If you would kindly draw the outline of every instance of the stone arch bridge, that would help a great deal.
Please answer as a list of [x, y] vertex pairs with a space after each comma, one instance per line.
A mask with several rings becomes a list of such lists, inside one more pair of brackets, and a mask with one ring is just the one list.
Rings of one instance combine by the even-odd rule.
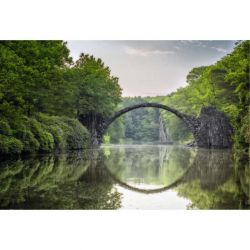
[[91, 115], [80, 116], [79, 120], [89, 131], [91, 135], [91, 143], [93, 147], [97, 147], [102, 143], [103, 137], [109, 125], [122, 115], [133, 110], [141, 108], [149, 108], [147, 107], [162, 109], [172, 113], [182, 120], [193, 135], [195, 141], [195, 145], [199, 147], [208, 148], [231, 148], [231, 138], [233, 131], [228, 119], [224, 113], [218, 111], [213, 107], [210, 106], [201, 108], [201, 112], [199, 117], [195, 117], [191, 115], [185, 114], [175, 109], [162, 104], [154, 103], [142, 103], [124, 108], [117, 112], [111, 117], [107, 118], [100, 116], [89, 114]]

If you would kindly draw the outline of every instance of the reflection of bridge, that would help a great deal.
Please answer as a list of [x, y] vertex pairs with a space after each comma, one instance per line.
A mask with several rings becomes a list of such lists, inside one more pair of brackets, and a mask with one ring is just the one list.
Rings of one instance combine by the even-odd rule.
[[170, 184], [166, 186], [160, 188], [152, 189], [146, 189], [135, 187], [121, 180], [113, 174], [103, 161], [102, 164], [108, 174], [113, 180], [116, 183], [122, 187], [135, 192], [147, 194], [151, 194], [163, 192], [177, 187], [178, 185], [191, 182], [196, 179], [200, 180], [200, 184], [202, 188], [207, 189], [213, 189], [221, 185], [231, 176], [233, 168], [232, 167], [231, 150], [213, 150], [209, 151], [200, 149], [195, 157], [195, 158], [185, 171], [182, 176]]
[[108, 171], [113, 180], [120, 185], [120, 186], [132, 191], [133, 191], [146, 194], [151, 194], [163, 192], [176, 187], [183, 182], [183, 180], [185, 177], [189, 169], [185, 172], [183, 176], [175, 181], [169, 185], [160, 188], [154, 189], [143, 189], [135, 187], [124, 182], [118, 179], [115, 175], [111, 173], [109, 169], [106, 166], [106, 168]]
[[200, 117], [197, 118], [193, 116], [185, 114], [177, 110], [162, 104], [154, 103], [142, 103], [125, 108], [115, 113], [112, 117], [106, 118], [96, 115], [92, 114], [81, 116], [80, 115], [79, 119], [83, 125], [87, 127], [90, 132], [91, 136], [91, 142], [93, 146], [97, 146], [102, 143], [102, 139], [109, 125], [122, 115], [133, 110], [141, 108], [149, 108], [147, 107], [162, 109], [172, 113], [182, 120], [193, 135], [196, 143], [198, 147], [213, 148], [229, 148], [231, 145], [231, 141], [232, 129], [228, 120], [224, 113], [218, 111], [212, 107], [203, 107], [200, 114]]

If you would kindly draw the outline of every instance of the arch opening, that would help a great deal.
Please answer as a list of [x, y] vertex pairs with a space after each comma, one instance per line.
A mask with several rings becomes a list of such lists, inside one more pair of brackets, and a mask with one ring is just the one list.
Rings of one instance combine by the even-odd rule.
[[[103, 134], [104, 138], [104, 142], [109, 142], [110, 137], [105, 134], [111, 131], [112, 135], [112, 127], [114, 125], [113, 132], [118, 131], [118, 132], [118, 136], [123, 136], [125, 140], [128, 138], [133, 141], [138, 142], [144, 143], [144, 142], [148, 143], [172, 144], [176, 139], [172, 140], [169, 133], [166, 129], [161, 117], [160, 110], [166, 111], [174, 115], [181, 120], [180, 127], [184, 127], [185, 125], [186, 131], [183, 132], [189, 131], [192, 136], [192, 140], [195, 141], [195, 127], [198, 122], [196, 118], [182, 113], [174, 109], [164, 105], [156, 103], [141, 103], [143, 104], [138, 104], [122, 109], [114, 114], [114, 116], [107, 120], [105, 126]], [[138, 112], [140, 109], [143, 110], [155, 109], [155, 114], [149, 112], [149, 116], [152, 117], [152, 123], [147, 124], [147, 120], [148, 116]], [[130, 114], [124, 117], [125, 120], [118, 122], [121, 117], [126, 114]], [[125, 129], [127, 131], [119, 131], [118, 126]], [[112, 142], [119, 143], [119, 140], [114, 139]], [[134, 116], [132, 114], [136, 112], [138, 113]], [[152, 129], [152, 131], [145, 131], [145, 129], [148, 130]], [[146, 137], [142, 138], [143, 134], [144, 133]], [[144, 120], [145, 118], [145, 125], [143, 128]], [[157, 118], [153, 115], [158, 114]], [[149, 134], [149, 139], [146, 134]], [[134, 129], [136, 131], [130, 131]], [[116, 137], [117, 133], [114, 133]], [[131, 132], [132, 136], [129, 135]], [[157, 140], [156, 137], [156, 132], [157, 134]], [[138, 128], [141, 124], [142, 126]], [[124, 133], [128, 132], [128, 134]], [[133, 137], [133, 133], [135, 134]]]

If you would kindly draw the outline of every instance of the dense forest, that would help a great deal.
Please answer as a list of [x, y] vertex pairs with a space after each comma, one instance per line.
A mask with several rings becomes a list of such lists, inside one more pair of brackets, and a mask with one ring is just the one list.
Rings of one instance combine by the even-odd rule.
[[66, 43], [62, 41], [0, 41], [0, 154], [14, 154], [39, 152], [49, 152], [57, 150], [79, 149], [89, 147], [89, 134], [85, 127], [77, 120], [78, 116], [90, 113], [94, 114], [109, 115], [120, 101], [121, 91], [117, 78], [112, 76], [109, 68], [105, 66], [101, 59], [97, 59], [89, 55], [81, 54], [78, 60], [74, 62], [70, 55], [70, 53]]
[[[203, 106], [214, 106], [219, 110], [225, 112], [229, 118], [234, 129], [234, 133], [233, 140], [235, 149], [239, 149], [246, 153], [248, 152], [250, 138], [249, 123], [249, 65], [250, 41], [241, 41], [236, 43], [233, 51], [212, 65], [193, 68], [186, 77], [187, 83], [186, 87], [180, 88], [176, 91], [166, 96], [150, 97], [142, 98], [138, 97], [134, 98], [124, 98], [120, 107], [125, 107], [137, 103], [147, 101], [161, 103], [174, 108], [185, 113], [198, 116]], [[147, 142], [147, 138], [156, 140], [159, 135], [155, 121], [156, 113], [143, 111], [133, 111], [123, 116], [123, 122], [120, 120], [114, 123], [108, 132], [110, 142], [115, 142], [123, 140], [127, 138], [131, 138], [135, 140], [142, 139]], [[173, 140], [177, 142], [188, 142], [192, 140], [192, 136], [182, 121], [174, 115], [165, 111], [160, 111], [160, 116], [167, 130], [168, 136]], [[150, 133], [146, 128], [151, 129], [151, 134], [155, 135], [150, 137]], [[133, 136], [130, 136], [129, 131], [133, 130]], [[140, 135], [145, 131], [144, 136]], [[137, 129], [139, 125], [141, 130]], [[150, 119], [151, 123], [147, 123]]]
[[[89, 134], [87, 130], [78, 120], [79, 116], [91, 114], [93, 115], [107, 117], [120, 108], [143, 102], [153, 102], [162, 103], [188, 114], [198, 116], [202, 106], [214, 106], [219, 110], [225, 112], [229, 118], [234, 129], [234, 148], [248, 152], [250, 135], [249, 128], [249, 61], [250, 41], [238, 41], [233, 51], [212, 65], [193, 68], [187, 76], [187, 86], [180, 89], [166, 96], [153, 97], [121, 98], [121, 90], [117, 77], [112, 76], [111, 72], [101, 59], [82, 53], [75, 62], [71, 57], [66, 42], [60, 41], [0, 41], [0, 154], [46, 152], [86, 148], [89, 147]], [[120, 143], [126, 140], [147, 142], [159, 140], [159, 119], [163, 122], [166, 134], [175, 142], [192, 142], [192, 136], [186, 128], [182, 121], [170, 113], [153, 109], [140, 109], [128, 113], [114, 122], [107, 132], [105, 139], [106, 143]]]

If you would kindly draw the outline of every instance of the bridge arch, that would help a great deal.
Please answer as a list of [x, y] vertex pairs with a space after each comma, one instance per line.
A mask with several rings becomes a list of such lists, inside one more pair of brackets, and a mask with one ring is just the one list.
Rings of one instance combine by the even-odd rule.
[[104, 133], [111, 124], [122, 115], [134, 110], [141, 108], [148, 108], [148, 107], [160, 109], [165, 110], [171, 113], [172, 113], [182, 120], [193, 135], [195, 139], [196, 138], [197, 130], [199, 127], [199, 120], [193, 116], [189, 115], [187, 115], [175, 109], [162, 104], [154, 103], [140, 103], [142, 104], [138, 104], [128, 107], [124, 108], [117, 112], [110, 118], [105, 121], [104, 129]]
[[96, 147], [102, 143], [103, 137], [109, 125], [119, 117], [124, 114], [133, 110], [141, 108], [149, 107], [161, 109], [165, 110], [174, 114], [182, 120], [193, 135], [195, 143], [198, 147], [209, 148], [230, 148], [232, 144], [231, 138], [233, 131], [231, 126], [229, 120], [223, 112], [217, 111], [213, 106], [202, 107], [199, 118], [193, 117], [195, 116], [185, 114], [175, 109], [165, 105], [157, 103], [143, 103], [127, 107], [115, 113], [112, 117], [108, 118], [91, 114], [79, 117], [80, 122], [89, 130], [91, 137], [91, 146]]

